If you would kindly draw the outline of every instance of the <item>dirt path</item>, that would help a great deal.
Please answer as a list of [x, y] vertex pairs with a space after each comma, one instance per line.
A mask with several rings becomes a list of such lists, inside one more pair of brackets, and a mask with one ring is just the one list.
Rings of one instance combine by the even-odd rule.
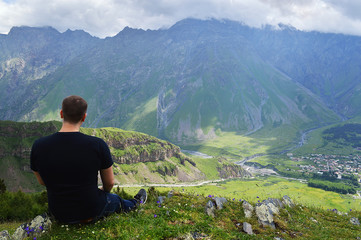
[[219, 182], [225, 181], [227, 179], [218, 179], [216, 180], [210, 180], [198, 182], [194, 182], [172, 183], [167, 184], [163, 183], [157, 184], [158, 183], [153, 183], [135, 184], [128, 184], [114, 185], [114, 188], [119, 186], [120, 187], [184, 187], [201, 186], [207, 184], [215, 184]]

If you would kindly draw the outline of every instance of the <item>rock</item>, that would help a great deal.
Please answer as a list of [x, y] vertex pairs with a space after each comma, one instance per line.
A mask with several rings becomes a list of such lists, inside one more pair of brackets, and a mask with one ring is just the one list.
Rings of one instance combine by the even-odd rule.
[[350, 222], [354, 225], [360, 225], [359, 219], [355, 217], [352, 217], [350, 220]]
[[192, 232], [185, 234], [179, 238], [176, 239], [188, 240], [192, 240], [203, 239], [207, 238], [207, 235], [200, 233], [196, 232], [190, 233]]
[[262, 203], [257, 203], [255, 209], [256, 214], [260, 223], [265, 226], [270, 226], [275, 229], [275, 224], [273, 220], [274, 218], [274, 214], [279, 214], [280, 212], [280, 208], [284, 208], [285, 205], [292, 207], [295, 206], [290, 198], [286, 195], [282, 198], [282, 201], [278, 199], [270, 198], [266, 200], [262, 201]]
[[173, 197], [174, 191], [172, 190], [168, 192], [168, 198], [169, 198]]
[[11, 237], [16, 240], [21, 240], [28, 237], [33, 238], [41, 236], [44, 232], [50, 229], [52, 223], [49, 217], [45, 214], [41, 215], [39, 215], [33, 219], [30, 223], [26, 223], [19, 226]]
[[161, 204], [164, 202], [164, 201], [166, 197], [164, 196], [159, 196], [158, 199], [157, 203], [158, 201], [160, 205]]
[[215, 197], [214, 199], [216, 203], [217, 209], [221, 209], [223, 208], [223, 204], [227, 202], [227, 200], [225, 198], [221, 197]]
[[244, 212], [246, 218], [251, 218], [252, 216], [253, 210], [254, 212], [254, 208], [251, 204], [244, 200], [242, 204]]
[[250, 235], [253, 235], [252, 226], [252, 225], [246, 222], [243, 222], [243, 231]]
[[13, 239], [17, 240], [21, 240], [27, 237], [28, 236], [27, 231], [29, 230], [28, 225], [29, 224], [23, 224], [21, 225], [17, 228], [12, 236]]
[[194, 239], [191, 233], [188, 233], [184, 235], [179, 239], [188, 240], [194, 240]]
[[274, 199], [270, 198], [268, 199], [261, 202], [263, 203], [259, 203], [255, 206], [265, 205], [268, 208], [270, 213], [273, 214], [279, 214], [279, 208], [284, 206], [283, 205], [282, 202], [278, 199]]
[[268, 198], [268, 199], [263, 201], [263, 203], [267, 204], [270, 208], [275, 209], [276, 212], [279, 212], [279, 208], [283, 208], [284, 206], [284, 205], [281, 200], [272, 198]]
[[273, 215], [269, 208], [266, 204], [259, 204], [261, 205], [256, 205], [255, 210], [257, 216], [260, 223], [265, 226], [270, 226], [273, 228], [275, 228], [274, 220]]
[[2, 231], [0, 233], [0, 240], [10, 240], [11, 238], [8, 231], [6, 230]]
[[291, 208], [293, 208], [295, 205], [289, 196], [285, 195], [284, 195], [282, 199], [282, 203], [287, 206]]
[[214, 203], [210, 200], [209, 200], [206, 205], [205, 210], [208, 216], [210, 216], [214, 218], [215, 216], [214, 211], [215, 213], [215, 208]]

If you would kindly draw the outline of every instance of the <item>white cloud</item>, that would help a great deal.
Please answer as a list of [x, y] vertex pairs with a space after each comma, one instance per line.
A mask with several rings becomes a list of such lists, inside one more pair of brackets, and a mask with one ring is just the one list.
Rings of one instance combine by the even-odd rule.
[[68, 29], [82, 29], [93, 35], [102, 37], [115, 35], [127, 25], [134, 28], [155, 29], [169, 27], [179, 20], [189, 17], [205, 19], [210, 18], [224, 18], [243, 22], [249, 25], [259, 27], [266, 24], [276, 25], [281, 22], [303, 30], [315, 30], [327, 32], [337, 32], [361, 35], [361, 1], [357, 0], [300, 0], [296, 1], [290, 0], [121, 0], [76, 0], [0, 0], [0, 32], [7, 33], [12, 26], [52, 26], [61, 31]]

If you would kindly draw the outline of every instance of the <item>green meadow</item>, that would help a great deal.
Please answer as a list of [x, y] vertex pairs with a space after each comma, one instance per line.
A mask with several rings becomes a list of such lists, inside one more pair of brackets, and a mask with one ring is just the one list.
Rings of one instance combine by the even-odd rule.
[[[348, 195], [340, 194], [315, 188], [308, 187], [306, 183], [294, 180], [285, 179], [278, 177], [273, 176], [269, 177], [259, 177], [254, 179], [232, 180], [199, 186], [183, 187], [175, 187], [171, 188], [165, 187], [155, 187], [162, 192], [169, 191], [173, 189], [180, 192], [185, 192], [203, 196], [207, 196], [211, 195], [224, 197], [238, 201], [241, 199], [254, 203], [269, 198], [280, 198], [285, 195], [287, 195], [296, 203], [309, 207], [320, 208], [325, 210], [330, 209], [336, 209], [343, 212], [349, 212], [351, 208], [353, 210], [361, 211], [361, 199], [354, 199], [352, 195]], [[123, 188], [128, 192], [135, 193], [139, 188]]]
[[204, 141], [200, 144], [181, 146], [183, 149], [198, 151], [213, 156], [223, 156], [232, 161], [238, 161], [248, 156], [251, 156], [255, 154], [263, 154], [276, 153], [296, 145], [298, 143], [300, 136], [296, 129], [290, 126], [283, 126], [283, 127], [263, 129], [252, 134], [248, 135], [241, 135], [235, 132], [218, 132], [217, 138]]

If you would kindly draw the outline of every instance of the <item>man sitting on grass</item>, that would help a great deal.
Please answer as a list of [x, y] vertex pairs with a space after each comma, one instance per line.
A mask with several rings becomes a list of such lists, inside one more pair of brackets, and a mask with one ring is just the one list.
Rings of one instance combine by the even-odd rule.
[[[49, 136], [43, 137], [35, 141], [32, 147], [30, 161], [30, 165], [39, 183], [46, 186], [48, 198], [49, 211], [57, 220], [63, 223], [87, 223], [94, 222], [103, 217], [115, 212], [126, 212], [136, 208], [140, 204], [145, 202], [147, 198], [146, 191], [142, 188], [134, 198], [135, 199], [127, 200], [121, 199], [118, 195], [109, 193], [114, 186], [113, 163], [109, 148], [105, 142], [101, 139], [96, 137], [86, 135], [79, 132], [80, 128], [86, 117], [87, 103], [84, 99], [78, 96], [69, 96], [63, 100], [60, 115], [63, 120], [62, 127], [60, 131]], [[102, 185], [101, 190], [98, 187], [98, 171], [100, 174]]]

